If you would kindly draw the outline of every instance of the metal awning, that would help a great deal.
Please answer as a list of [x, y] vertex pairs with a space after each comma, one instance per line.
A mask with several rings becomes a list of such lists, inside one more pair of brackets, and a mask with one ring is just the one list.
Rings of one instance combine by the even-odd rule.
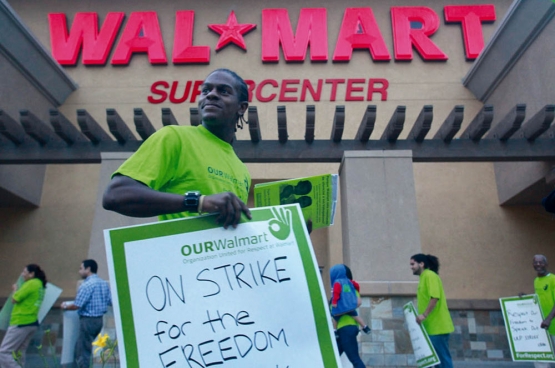
[[[340, 162], [345, 150], [413, 150], [413, 162], [473, 162], [496, 161], [555, 161], [555, 127], [552, 123], [554, 119], [555, 105], [548, 104], [526, 121], [526, 104], [517, 104], [492, 128], [495, 108], [491, 105], [484, 105], [465, 130], [456, 137], [461, 127], [464, 114], [464, 105], [456, 105], [431, 139], [426, 139], [433, 120], [433, 105], [423, 106], [406, 139], [398, 139], [405, 126], [405, 106], [397, 106], [387, 125], [379, 138], [372, 139], [377, 112], [377, 105], [368, 105], [362, 119], [355, 137], [344, 140], [345, 107], [341, 105], [336, 106], [329, 139], [315, 139], [315, 105], [306, 105], [305, 139], [288, 139], [286, 106], [277, 106], [277, 124], [278, 140], [263, 140], [256, 106], [248, 107], [248, 115], [250, 140], [236, 140], [233, 147], [242, 161], [256, 163], [289, 162]], [[79, 129], [56, 109], [49, 110], [50, 122], [46, 123], [37, 118], [30, 110], [21, 110], [18, 121], [0, 109], [0, 164], [43, 164], [100, 163], [102, 152], [133, 152], [156, 130], [142, 109], [135, 107], [133, 122], [137, 136], [114, 109], [106, 109], [106, 116], [110, 134], [105, 131], [84, 109], [76, 110]], [[161, 108], [162, 125], [179, 125], [170, 108]], [[189, 125], [197, 125], [201, 122], [198, 108], [191, 108]]]

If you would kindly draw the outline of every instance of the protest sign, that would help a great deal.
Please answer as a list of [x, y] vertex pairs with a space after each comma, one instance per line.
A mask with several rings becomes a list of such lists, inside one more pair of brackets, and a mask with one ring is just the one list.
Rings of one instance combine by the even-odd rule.
[[39, 324], [41, 323], [56, 301], [61, 294], [63, 290], [55, 285], [51, 283], [47, 283], [46, 285], [44, 298], [41, 304], [38, 314], [38, 320]]
[[539, 303], [538, 296], [534, 294], [521, 297], [517, 296], [513, 297], [499, 298], [512, 356], [513, 361], [555, 362], [552, 343], [548, 331], [540, 327], [543, 317]]
[[405, 321], [408, 329], [415, 357], [416, 363], [418, 368], [424, 368], [433, 366], [439, 364], [440, 360], [436, 353], [434, 348], [423, 325], [419, 325], [416, 321], [417, 313], [415, 308], [412, 302], [405, 304], [403, 309], [405, 317]]
[[270, 182], [256, 184], [254, 188], [254, 193], [255, 207], [261, 207], [299, 203], [305, 220], [311, 220], [314, 229], [330, 226], [334, 223], [334, 219], [337, 201], [338, 181], [338, 174], [325, 174], [316, 176]]
[[206, 367], [216, 365], [226, 368], [253, 367], [261, 368], [312, 367], [337, 368], [340, 363], [333, 337], [328, 306], [314, 254], [299, 206], [295, 204], [268, 208], [251, 209], [252, 221], [243, 217], [237, 229], [218, 227], [214, 215], [168, 221], [116, 229], [104, 230], [121, 364], [129, 368], [142, 367], [150, 368], [176, 366]]
[[75, 345], [77, 341], [79, 334], [79, 316], [77, 310], [64, 310], [63, 315], [63, 340], [61, 358], [60, 364], [64, 365], [67, 364], [73, 363], [74, 359], [74, 353]]

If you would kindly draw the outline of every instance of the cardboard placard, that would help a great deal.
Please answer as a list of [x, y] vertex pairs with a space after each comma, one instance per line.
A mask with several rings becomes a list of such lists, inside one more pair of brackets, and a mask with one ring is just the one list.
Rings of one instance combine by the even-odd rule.
[[305, 221], [311, 220], [313, 225], [313, 229], [316, 229], [333, 225], [337, 202], [338, 182], [338, 174], [325, 174], [316, 176], [269, 182], [256, 184], [254, 188], [254, 195], [255, 207], [273, 206], [297, 203], [301, 206], [302, 211]]
[[403, 309], [405, 317], [405, 321], [408, 329], [415, 357], [416, 363], [418, 368], [425, 368], [440, 364], [440, 360], [433, 346], [423, 325], [417, 323], [416, 318], [418, 314], [412, 302], [410, 302], [404, 305]]
[[555, 355], [553, 351], [552, 341], [547, 330], [540, 328], [541, 323], [544, 318], [540, 306], [538, 297], [535, 293], [531, 295], [500, 298], [500, 302], [512, 356], [513, 361], [551, 362], [555, 361]]
[[184, 366], [205, 367], [217, 365], [223, 368], [266, 367], [270, 368], [317, 367], [333, 368], [340, 367], [340, 361], [333, 337], [328, 306], [312, 247], [299, 205], [251, 209], [253, 220], [244, 217], [238, 227], [225, 229], [217, 224], [214, 215], [168, 221], [117, 229], [104, 230], [121, 364], [127, 367], [155, 367]]

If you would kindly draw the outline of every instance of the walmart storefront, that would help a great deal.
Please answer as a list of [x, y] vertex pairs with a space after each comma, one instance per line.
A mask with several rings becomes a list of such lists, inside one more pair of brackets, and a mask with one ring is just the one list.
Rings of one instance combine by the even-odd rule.
[[101, 229], [139, 222], [101, 210], [100, 197], [112, 171], [153, 131], [169, 124], [198, 124], [196, 105], [201, 81], [213, 68], [231, 68], [248, 81], [250, 93], [249, 125], [237, 132], [236, 150], [247, 165], [255, 182], [339, 172], [342, 196], [335, 226], [313, 231], [312, 240], [325, 281], [330, 266], [341, 261], [350, 265], [361, 284], [364, 302], [361, 314], [372, 322], [373, 334], [362, 337], [362, 349], [367, 365], [411, 366], [412, 352], [402, 321], [401, 305], [414, 298], [417, 280], [408, 267], [409, 256], [420, 251], [440, 257], [441, 274], [457, 328], [451, 347], [457, 359], [510, 359], [497, 298], [532, 291], [532, 255], [542, 253], [553, 259], [554, 219], [539, 206], [539, 200], [553, 187], [553, 113], [555, 72], [548, 67], [555, 54], [553, 41], [555, 4], [547, 0], [511, 1], [415, 1], [289, 2], [249, 1], [216, 3], [124, 1], [98, 2], [1, 0], [0, 25], [0, 111], [0, 297], [6, 298], [23, 265], [33, 262], [43, 265], [51, 281], [64, 289], [63, 298], [73, 298], [79, 262], [88, 257], [105, 260]]

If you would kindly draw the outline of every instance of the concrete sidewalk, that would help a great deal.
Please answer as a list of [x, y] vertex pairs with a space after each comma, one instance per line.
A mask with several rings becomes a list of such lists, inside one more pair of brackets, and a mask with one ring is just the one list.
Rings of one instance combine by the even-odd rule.
[[535, 364], [528, 362], [523, 362], [501, 361], [497, 362], [491, 361], [453, 361], [454, 368], [505, 368], [503, 367], [512, 368], [533, 368]]

